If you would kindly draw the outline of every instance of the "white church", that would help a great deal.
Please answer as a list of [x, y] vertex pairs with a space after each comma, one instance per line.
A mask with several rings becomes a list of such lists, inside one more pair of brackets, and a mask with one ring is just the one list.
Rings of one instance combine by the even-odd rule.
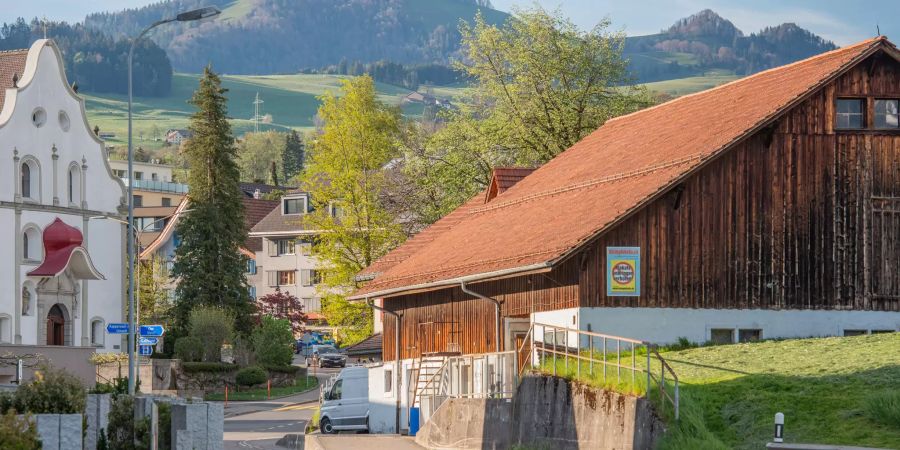
[[37, 40], [28, 50], [0, 52], [0, 186], [0, 229], [5, 237], [0, 247], [0, 344], [5, 349], [35, 345], [36, 353], [54, 350], [46, 346], [87, 347], [99, 352], [124, 350], [121, 337], [106, 334], [106, 324], [123, 321], [125, 288], [125, 251], [127, 228], [123, 223], [126, 200], [125, 186], [112, 173], [104, 156], [104, 145], [91, 129], [87, 121], [83, 101], [68, 83], [59, 49], [52, 40]]

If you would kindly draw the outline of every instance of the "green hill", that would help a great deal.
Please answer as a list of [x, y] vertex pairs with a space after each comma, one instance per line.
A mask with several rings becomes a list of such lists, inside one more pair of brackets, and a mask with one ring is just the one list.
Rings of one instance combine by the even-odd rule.
[[[234, 132], [237, 136], [253, 129], [254, 99], [258, 92], [263, 103], [260, 108], [260, 115], [271, 115], [271, 123], [262, 123], [260, 129], [311, 129], [319, 102], [317, 97], [328, 91], [337, 92], [344, 76], [299, 74], [295, 75], [242, 76], [222, 76], [224, 87], [228, 89], [229, 111]], [[198, 84], [198, 74], [174, 74], [171, 94], [165, 97], [141, 97], [134, 100], [134, 133], [136, 145], [149, 149], [162, 147], [162, 142], [154, 140], [154, 132], [164, 133], [168, 128], [186, 128], [193, 107], [187, 103]], [[127, 145], [127, 97], [119, 95], [102, 95], [85, 93], [86, 107], [90, 124], [99, 126], [102, 131], [115, 133], [116, 137], [105, 139], [111, 145]], [[405, 89], [382, 83], [376, 83], [380, 100], [390, 105], [400, 105], [402, 97], [410, 92]], [[413, 116], [421, 113], [421, 106], [404, 106], [404, 113]], [[461, 88], [445, 87], [440, 89], [440, 95], [451, 96]]]

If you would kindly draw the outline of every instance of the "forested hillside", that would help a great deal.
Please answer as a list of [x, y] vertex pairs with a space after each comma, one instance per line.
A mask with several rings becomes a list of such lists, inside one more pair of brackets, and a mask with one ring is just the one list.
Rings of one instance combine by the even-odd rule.
[[834, 44], [792, 23], [788, 23], [766, 28], [757, 33], [746, 35], [729, 21], [710, 10], [706, 10], [678, 21], [668, 29], [658, 34], [630, 37], [626, 40], [625, 55], [631, 62], [632, 71], [639, 81], [656, 81], [700, 75], [713, 69], [724, 69], [739, 75], [746, 75], [802, 59], [835, 48]]
[[[52, 38], [62, 51], [68, 79], [81, 89], [97, 93], [127, 93], [127, 57], [129, 42], [123, 38], [115, 39], [97, 30], [86, 28], [80, 24], [70, 25], [64, 22], [41, 22], [36, 19], [30, 22], [20, 19], [13, 23], [4, 23], [0, 28], [0, 50], [27, 49], [35, 40], [45, 37]], [[134, 95], [157, 97], [169, 95], [171, 89], [172, 67], [164, 51], [150, 40], [143, 40], [135, 50]]]
[[479, 10], [490, 23], [502, 23], [508, 15], [492, 9], [486, 0], [174, 0], [119, 12], [90, 14], [85, 21], [86, 26], [115, 36], [132, 35], [141, 27], [184, 10], [210, 4], [217, 5], [224, 11], [221, 18], [200, 23], [176, 24], [154, 32], [154, 39], [166, 49], [175, 69], [181, 72], [198, 72], [210, 62], [219, 72], [235, 74], [295, 73], [301, 70], [338, 64], [342, 61], [369, 63], [384, 60], [406, 64], [446, 62], [459, 48], [459, 20], [472, 20]]

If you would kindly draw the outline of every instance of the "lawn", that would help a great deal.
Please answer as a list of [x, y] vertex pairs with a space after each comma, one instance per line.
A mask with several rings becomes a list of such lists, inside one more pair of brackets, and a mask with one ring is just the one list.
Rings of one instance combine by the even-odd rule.
[[675, 96], [680, 96], [702, 91], [740, 78], [733, 73], [728, 71], [717, 71], [708, 72], [702, 76], [689, 77], [646, 83], [642, 85], [653, 91], [665, 93]]
[[[292, 386], [280, 387], [273, 387], [271, 390], [271, 397], [269, 397], [266, 388], [236, 391], [229, 390], [228, 401], [258, 401], [288, 396], [308, 391], [317, 387], [318, 381], [316, 377], [298, 377]], [[224, 392], [218, 393], [207, 393], [203, 398], [208, 401], [224, 401]]]
[[[767, 341], [754, 343], [703, 347], [677, 351], [665, 351], [661, 354], [672, 366], [679, 378], [682, 399], [680, 420], [676, 425], [669, 419], [670, 430], [660, 448], [667, 449], [720, 448], [760, 449], [772, 438], [774, 414], [779, 412], [785, 413], [785, 441], [900, 449], [900, 396], [896, 394], [900, 381], [900, 332], [866, 336]], [[623, 371], [623, 382], [617, 385], [611, 376], [605, 382], [595, 364], [594, 376], [588, 377], [583, 364], [579, 378], [592, 384], [627, 392], [644, 392], [643, 377], [637, 376], [635, 385], [630, 384], [630, 372]], [[563, 362], [557, 360], [557, 374], [565, 374]], [[574, 377], [574, 363], [569, 363], [568, 376]], [[630, 357], [623, 355], [623, 364], [630, 364]], [[637, 357], [637, 364], [642, 367], [644, 358]]]

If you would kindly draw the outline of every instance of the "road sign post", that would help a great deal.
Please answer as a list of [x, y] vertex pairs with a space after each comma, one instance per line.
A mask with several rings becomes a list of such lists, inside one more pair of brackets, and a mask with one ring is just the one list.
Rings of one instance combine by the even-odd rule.
[[154, 346], [158, 344], [158, 338], [156, 337], [141, 337], [139, 340], [139, 345], [144, 346]]
[[148, 345], [141, 345], [139, 354], [142, 356], [151, 356], [153, 352], [153, 347]]
[[162, 325], [141, 325], [139, 334], [143, 337], [162, 337], [165, 331]]

